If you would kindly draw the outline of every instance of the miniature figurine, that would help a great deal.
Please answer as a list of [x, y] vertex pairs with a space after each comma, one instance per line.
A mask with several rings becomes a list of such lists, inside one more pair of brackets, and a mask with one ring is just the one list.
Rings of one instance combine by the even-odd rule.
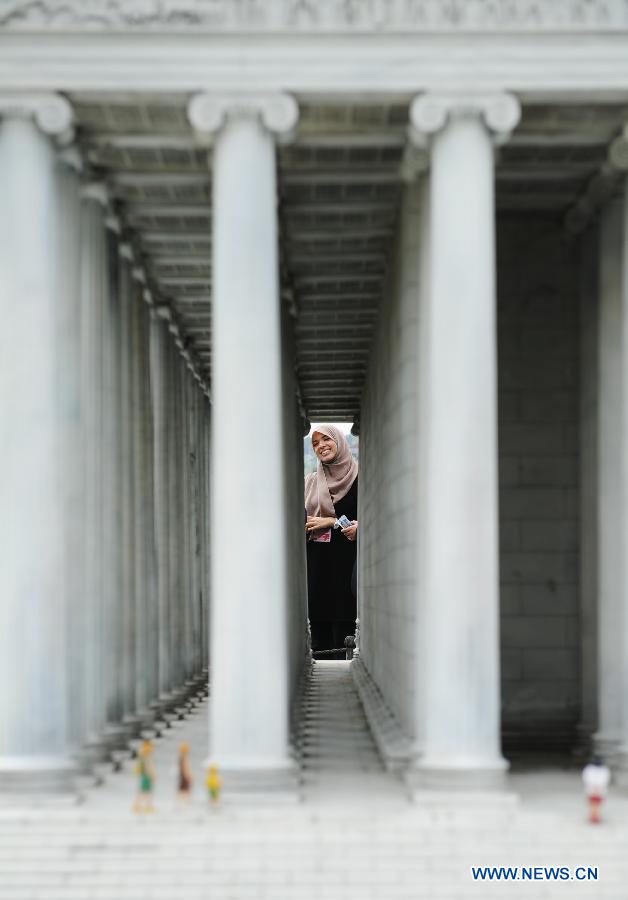
[[595, 757], [583, 770], [582, 775], [585, 791], [588, 803], [588, 821], [592, 824], [599, 824], [601, 821], [601, 805], [605, 797], [610, 779], [610, 770], [599, 757]]
[[153, 747], [150, 741], [145, 740], [138, 751], [138, 759], [135, 768], [135, 772], [139, 780], [137, 793], [133, 808], [136, 813], [154, 813], [153, 799], [152, 799], [155, 776], [152, 760]]
[[191, 792], [193, 780], [189, 760], [189, 745], [184, 742], [179, 745], [178, 766], [178, 799], [183, 803], [188, 803]]
[[213, 806], [218, 803], [222, 781], [219, 776], [217, 766], [213, 764], [209, 765], [207, 772], [206, 783], [210, 800]]

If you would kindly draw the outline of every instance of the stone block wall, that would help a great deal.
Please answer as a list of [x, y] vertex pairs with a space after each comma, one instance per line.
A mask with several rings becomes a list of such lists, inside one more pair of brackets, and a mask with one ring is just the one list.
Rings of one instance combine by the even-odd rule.
[[[579, 332], [576, 252], [556, 222], [541, 218], [498, 221], [498, 298], [501, 645], [502, 722], [506, 746], [553, 746], [573, 740], [580, 705], [579, 536], [579, 406]], [[419, 403], [419, 265], [420, 187], [406, 191], [397, 244], [391, 258], [391, 273], [371, 358], [361, 411], [360, 496], [360, 608], [363, 660], [406, 735], [420, 739], [420, 712], [415, 694], [417, 630], [420, 626], [417, 593], [417, 509], [420, 503], [417, 469], [420, 464]]]
[[579, 610], [579, 324], [578, 263], [574, 244], [568, 241], [559, 224], [545, 218], [516, 220], [507, 218], [498, 221], [498, 304], [501, 634], [502, 664], [502, 723], [507, 745], [543, 741], [549, 745], [571, 741], [579, 712], [579, 677], [580, 633]]
[[419, 191], [407, 188], [403, 203], [399, 238], [394, 250], [384, 303], [371, 356], [371, 362], [361, 410], [359, 517], [359, 612], [361, 623], [361, 649], [363, 660], [404, 732], [414, 737], [416, 725], [415, 649], [418, 618], [416, 600], [417, 558], [416, 510], [418, 502], [417, 458], [418, 401], [418, 257]]

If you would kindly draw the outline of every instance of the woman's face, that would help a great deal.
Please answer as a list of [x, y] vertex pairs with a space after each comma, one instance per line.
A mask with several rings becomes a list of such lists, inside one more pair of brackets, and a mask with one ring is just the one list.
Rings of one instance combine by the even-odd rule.
[[317, 457], [324, 463], [328, 463], [333, 460], [337, 453], [337, 445], [333, 439], [319, 432], [312, 433], [312, 446]]

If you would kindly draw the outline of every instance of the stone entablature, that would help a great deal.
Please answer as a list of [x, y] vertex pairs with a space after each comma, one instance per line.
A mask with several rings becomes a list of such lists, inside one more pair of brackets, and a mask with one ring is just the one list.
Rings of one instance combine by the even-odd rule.
[[628, 30], [628, 0], [4, 0], [0, 8], [0, 28], [31, 31], [41, 28], [104, 30], [117, 29], [179, 30], [204, 28], [209, 31], [232, 32], [244, 31], [265, 32], [297, 31], [346, 32], [448, 31], [467, 30], [472, 31], [547, 30], [551, 31]]

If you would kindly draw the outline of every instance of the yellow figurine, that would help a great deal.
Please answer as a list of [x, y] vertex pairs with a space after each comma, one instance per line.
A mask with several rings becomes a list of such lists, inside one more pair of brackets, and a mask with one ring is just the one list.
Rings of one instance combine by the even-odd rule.
[[138, 759], [135, 768], [135, 773], [139, 778], [137, 793], [133, 808], [134, 812], [139, 813], [150, 813], [154, 812], [153, 800], [152, 798], [155, 776], [152, 760], [153, 747], [150, 741], [145, 740], [138, 751]]
[[222, 781], [218, 773], [218, 767], [214, 764], [210, 764], [207, 769], [206, 784], [211, 804], [214, 805], [218, 803], [221, 788], [222, 786]]

